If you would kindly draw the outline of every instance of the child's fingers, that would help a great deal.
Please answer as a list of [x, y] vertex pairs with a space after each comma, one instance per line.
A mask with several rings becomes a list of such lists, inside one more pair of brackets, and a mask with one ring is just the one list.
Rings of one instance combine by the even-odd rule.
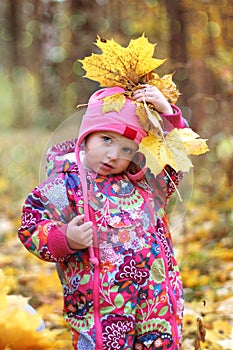
[[90, 241], [92, 241], [93, 237], [93, 223], [89, 221], [89, 222], [84, 223], [78, 226], [76, 232], [77, 237], [81, 238], [82, 243], [83, 243], [88, 246], [89, 244], [90, 246]]
[[73, 229], [69, 230], [67, 230], [66, 235], [69, 240], [69, 245], [70, 243], [71, 248], [76, 249], [82, 249], [86, 247], [94, 245], [93, 244], [93, 229], [91, 228], [85, 231], [81, 229], [81, 226], [74, 226]]
[[71, 221], [68, 225], [68, 227], [66, 233], [67, 237], [71, 240], [72, 240], [71, 244], [74, 249], [77, 247], [82, 248], [89, 246], [93, 244], [93, 223], [90, 221], [84, 223], [84, 215], [79, 215], [74, 218]]
[[137, 90], [133, 93], [133, 97], [135, 100], [142, 101], [142, 99], [145, 99], [152, 98], [158, 94], [161, 94], [159, 90], [154, 86], [148, 85], [144, 85], [143, 87]]
[[72, 223], [79, 226], [80, 225], [82, 224], [85, 216], [84, 215], [83, 213], [82, 215], [78, 215], [72, 219]]
[[84, 223], [84, 219], [85, 215], [83, 214], [81, 215], [79, 215], [72, 219], [72, 224], [79, 227], [82, 231], [83, 231], [87, 230], [93, 226], [93, 223], [91, 221], [85, 222]]
[[81, 238], [81, 242], [79, 243], [81, 243], [87, 247], [90, 246], [94, 245], [93, 244], [93, 229], [91, 228], [87, 230], [82, 232]]
[[134, 100], [138, 102], [144, 102], [151, 103], [154, 107], [159, 113], [173, 114], [173, 113], [172, 109], [169, 103], [163, 94], [157, 87], [153, 85], [146, 84], [141, 87], [141, 88], [134, 91], [133, 96]]

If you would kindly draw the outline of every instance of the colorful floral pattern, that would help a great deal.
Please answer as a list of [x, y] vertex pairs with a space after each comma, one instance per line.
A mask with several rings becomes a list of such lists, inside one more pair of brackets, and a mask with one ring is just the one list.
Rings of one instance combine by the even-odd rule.
[[[98, 234], [99, 282], [99, 295], [100, 319], [102, 327], [103, 350], [120, 349], [163, 349], [178, 350], [181, 337], [181, 324], [183, 308], [182, 286], [179, 272], [174, 255], [171, 239], [163, 209], [173, 190], [169, 183], [169, 178], [164, 172], [155, 179], [149, 172], [146, 177], [133, 183], [125, 174], [114, 176], [97, 176], [88, 172], [89, 205], [91, 214], [94, 219]], [[93, 294], [94, 268], [90, 262], [87, 248], [66, 256], [56, 257], [49, 250], [48, 239], [49, 235], [76, 215], [83, 213], [83, 205], [82, 190], [77, 165], [61, 158], [65, 153], [74, 151], [75, 141], [54, 147], [48, 157], [50, 177], [29, 195], [23, 208], [22, 225], [19, 231], [19, 237], [28, 250], [42, 259], [59, 264], [64, 296], [64, 315], [72, 330], [74, 349], [95, 349], [96, 332], [94, 314], [94, 298]], [[180, 176], [171, 171], [174, 183], [178, 183]], [[59, 157], [58, 168], [54, 169], [57, 155]]]
[[135, 332], [134, 331], [134, 321], [133, 317], [125, 316], [113, 315], [109, 315], [102, 321], [103, 333], [103, 345], [104, 349], [109, 350], [121, 350], [122, 348], [129, 339], [126, 338], [131, 338], [131, 343], [132, 341], [132, 335], [129, 335]]

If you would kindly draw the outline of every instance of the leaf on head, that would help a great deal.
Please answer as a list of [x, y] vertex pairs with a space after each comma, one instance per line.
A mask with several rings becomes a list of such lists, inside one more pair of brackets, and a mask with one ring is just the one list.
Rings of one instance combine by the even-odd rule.
[[108, 112], [113, 111], [120, 112], [124, 106], [126, 101], [126, 98], [124, 94], [122, 93], [117, 93], [103, 98], [104, 104], [103, 102], [102, 109], [102, 113], [104, 114]]

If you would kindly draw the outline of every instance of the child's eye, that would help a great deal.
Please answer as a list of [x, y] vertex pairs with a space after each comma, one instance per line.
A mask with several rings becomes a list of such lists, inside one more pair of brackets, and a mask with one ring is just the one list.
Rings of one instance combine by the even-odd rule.
[[128, 154], [132, 154], [133, 150], [131, 148], [125, 147], [124, 146], [123, 151], [124, 153]]
[[103, 136], [103, 141], [108, 144], [111, 144], [112, 143], [112, 139], [111, 138], [107, 136]]

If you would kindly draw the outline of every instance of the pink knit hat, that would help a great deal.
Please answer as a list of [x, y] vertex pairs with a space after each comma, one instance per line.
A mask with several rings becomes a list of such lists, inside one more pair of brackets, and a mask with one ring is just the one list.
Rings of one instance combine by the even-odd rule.
[[97, 91], [91, 96], [89, 100], [87, 109], [82, 121], [80, 128], [76, 149], [76, 155], [78, 159], [78, 154], [77, 154], [80, 150], [80, 146], [87, 135], [94, 132], [99, 131], [111, 131], [116, 132], [134, 141], [139, 144], [141, 141], [147, 134], [141, 125], [138, 117], [136, 114], [136, 105], [128, 98], [126, 98], [126, 102], [124, 106], [120, 112], [112, 111], [105, 113], [102, 112], [103, 98], [119, 93], [126, 91], [120, 87], [113, 87], [109, 88], [105, 88]]

